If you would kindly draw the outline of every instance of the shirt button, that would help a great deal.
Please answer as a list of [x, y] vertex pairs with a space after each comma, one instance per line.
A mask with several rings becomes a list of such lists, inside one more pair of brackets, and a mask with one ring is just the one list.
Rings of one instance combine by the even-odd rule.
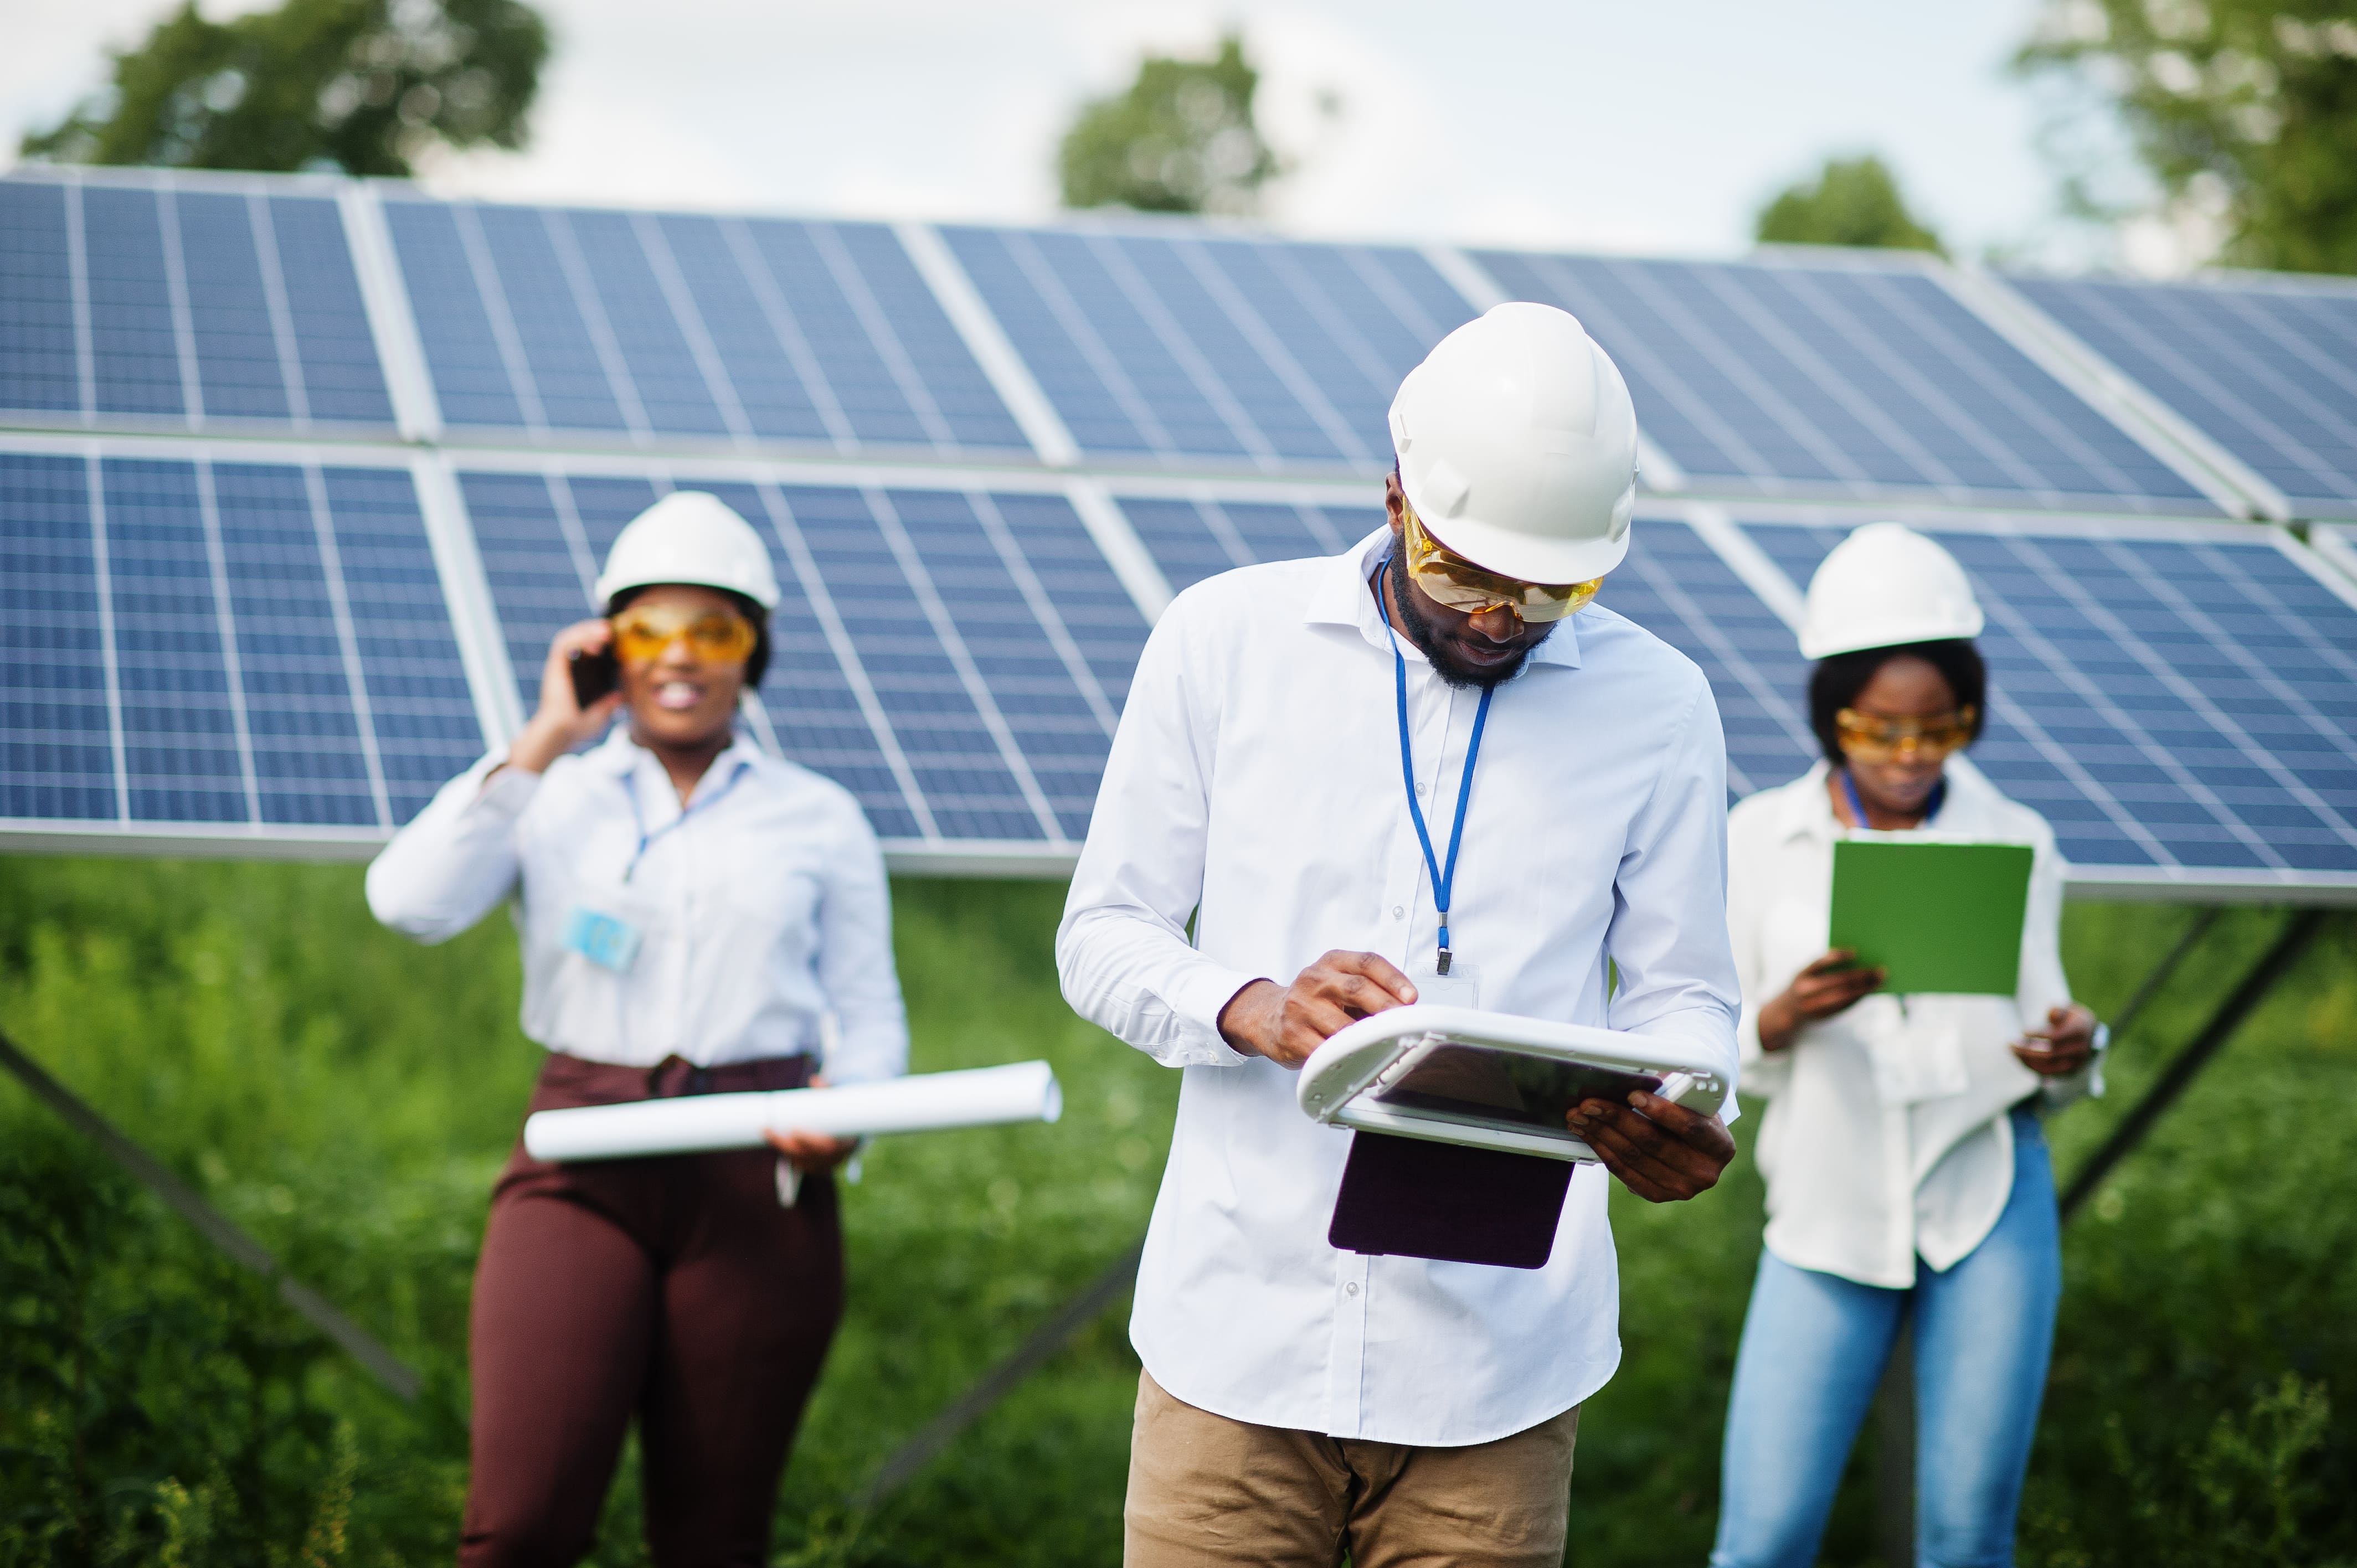
[[1404, 918], [1405, 913], [1404, 906], [1394, 906], [1393, 912], [1394, 919]]
[[1420, 795], [1426, 793], [1426, 784], [1420, 782], [1415, 785], [1416, 793]]
[[1359, 1285], [1354, 1281], [1346, 1284], [1346, 1294], [1355, 1296], [1359, 1291]]

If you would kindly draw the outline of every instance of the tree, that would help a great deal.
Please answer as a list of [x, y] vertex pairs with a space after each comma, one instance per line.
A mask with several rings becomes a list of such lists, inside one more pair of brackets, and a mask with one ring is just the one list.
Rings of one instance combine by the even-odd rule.
[[1135, 81], [1125, 91], [1085, 105], [1060, 145], [1060, 167], [1063, 204], [1075, 209], [1114, 205], [1163, 212], [1246, 212], [1254, 207], [1260, 188], [1281, 171], [1281, 163], [1259, 132], [1253, 111], [1259, 73], [1245, 59], [1240, 36], [1224, 35], [1212, 59], [1199, 61], [1150, 55], [1141, 62]]
[[1870, 154], [1849, 159], [1827, 159], [1815, 181], [1796, 184], [1779, 195], [1759, 213], [1755, 237], [1762, 243], [1797, 243], [1921, 250], [1945, 253], [1937, 234], [1910, 213], [1893, 174], [1878, 156]]
[[23, 137], [25, 156], [63, 162], [282, 171], [333, 166], [357, 175], [405, 176], [428, 145], [521, 146], [550, 40], [544, 20], [521, 0], [285, 0], [278, 9], [213, 23], [187, 0], [135, 48], [114, 53], [112, 86], [81, 104], [56, 127]]
[[[2139, 157], [2169, 204], [2222, 209], [2224, 259], [2244, 265], [2316, 272], [2357, 272], [2357, 17], [2346, 0], [2047, 0], [2037, 30], [2014, 62], [2025, 75], [2060, 75], [2108, 102], [2128, 127]], [[2085, 209], [2084, 181], [2072, 182]]]

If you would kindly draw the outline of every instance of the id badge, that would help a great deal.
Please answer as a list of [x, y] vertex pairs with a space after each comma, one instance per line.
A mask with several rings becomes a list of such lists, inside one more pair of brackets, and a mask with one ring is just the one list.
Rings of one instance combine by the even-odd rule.
[[1480, 1006], [1480, 972], [1477, 966], [1461, 957], [1453, 955], [1448, 974], [1438, 973], [1436, 958], [1428, 957], [1410, 970], [1409, 978], [1416, 990], [1418, 1003], [1476, 1009]]
[[568, 915], [562, 940], [564, 946], [597, 965], [617, 974], [627, 972], [634, 962], [644, 938], [641, 925], [618, 908], [603, 908], [586, 902], [576, 905]]

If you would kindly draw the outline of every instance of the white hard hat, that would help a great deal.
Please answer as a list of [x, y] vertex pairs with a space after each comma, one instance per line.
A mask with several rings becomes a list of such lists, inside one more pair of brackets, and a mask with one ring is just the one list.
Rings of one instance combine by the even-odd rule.
[[665, 496], [630, 522], [617, 538], [593, 591], [600, 608], [627, 589], [662, 584], [680, 584], [714, 587], [744, 595], [767, 610], [775, 607], [780, 593], [769, 553], [752, 525], [716, 496], [701, 491], [677, 491]]
[[1503, 303], [1446, 336], [1401, 384], [1389, 414], [1403, 489], [1418, 515], [1450, 551], [1490, 571], [1528, 582], [1563, 584], [1598, 578], [1624, 559], [1635, 495], [1637, 430], [1633, 406], [1618, 368], [1570, 314], [1543, 304]]
[[1803, 656], [1813, 660], [1859, 650], [1979, 636], [1986, 621], [1966, 575], [1955, 559], [1936, 542], [1896, 521], [1861, 525], [1827, 554], [1812, 577], [1806, 595], [1799, 644]]

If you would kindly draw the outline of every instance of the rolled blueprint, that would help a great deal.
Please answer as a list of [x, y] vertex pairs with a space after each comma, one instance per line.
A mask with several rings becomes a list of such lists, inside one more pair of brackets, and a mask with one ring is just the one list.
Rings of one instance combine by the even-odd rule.
[[524, 1130], [525, 1149], [534, 1158], [554, 1161], [613, 1159], [759, 1147], [770, 1131], [812, 1133], [846, 1138], [1027, 1122], [1055, 1122], [1060, 1112], [1060, 1089], [1048, 1062], [1031, 1061], [992, 1068], [928, 1074], [839, 1087], [685, 1096], [601, 1106], [539, 1112], [527, 1119]]

